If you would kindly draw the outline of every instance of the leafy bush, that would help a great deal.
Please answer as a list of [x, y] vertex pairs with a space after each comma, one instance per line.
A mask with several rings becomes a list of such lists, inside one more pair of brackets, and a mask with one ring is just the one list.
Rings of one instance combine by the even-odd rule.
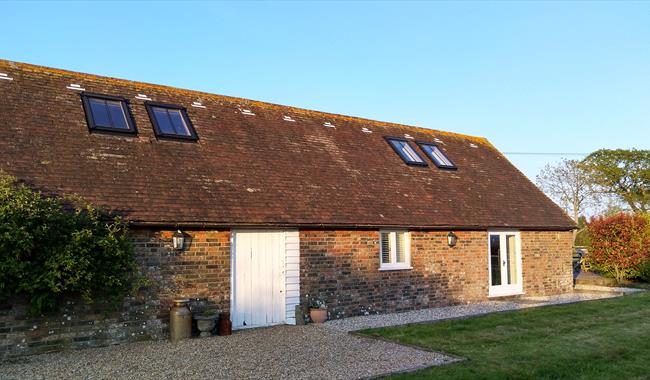
[[588, 225], [590, 240], [590, 248], [585, 260], [586, 266], [615, 278], [619, 283], [626, 279], [639, 277], [641, 267], [645, 262], [650, 260], [650, 224], [647, 218], [637, 214], [628, 214], [623, 213], [612, 216], [593, 218]]
[[650, 259], [645, 261], [639, 266], [639, 278], [647, 282], [650, 282]]
[[80, 297], [87, 302], [92, 302], [99, 297], [108, 299], [124, 296], [137, 282], [136, 264], [132, 245], [127, 238], [127, 225], [118, 218], [110, 218], [104, 213], [89, 205], [71, 206], [71, 200], [45, 196], [17, 183], [16, 179], [0, 172], [0, 302], [16, 296], [26, 296], [29, 300], [31, 313], [41, 313], [54, 310], [66, 297]]

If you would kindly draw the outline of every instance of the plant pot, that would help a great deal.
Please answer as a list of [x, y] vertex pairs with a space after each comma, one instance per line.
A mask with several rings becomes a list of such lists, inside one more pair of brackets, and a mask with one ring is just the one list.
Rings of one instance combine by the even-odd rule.
[[319, 309], [311, 308], [309, 313], [311, 319], [313, 323], [324, 323], [327, 319], [327, 309]]
[[216, 314], [211, 316], [195, 316], [194, 318], [197, 322], [197, 327], [200, 332], [200, 337], [208, 337], [212, 335], [211, 333], [214, 328], [216, 324]]

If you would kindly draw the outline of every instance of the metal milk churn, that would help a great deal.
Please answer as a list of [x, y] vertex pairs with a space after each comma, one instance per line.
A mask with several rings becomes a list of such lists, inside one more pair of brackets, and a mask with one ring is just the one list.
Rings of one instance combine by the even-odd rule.
[[188, 307], [189, 299], [174, 299], [174, 304], [170, 311], [170, 338], [171, 342], [176, 342], [183, 339], [191, 338], [192, 326], [192, 314]]

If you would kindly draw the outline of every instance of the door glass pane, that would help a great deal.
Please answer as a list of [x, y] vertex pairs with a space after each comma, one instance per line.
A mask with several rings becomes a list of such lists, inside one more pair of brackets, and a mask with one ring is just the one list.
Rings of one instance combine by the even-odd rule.
[[490, 235], [490, 256], [491, 278], [491, 286], [501, 285], [502, 281], [501, 277], [500, 254], [500, 235]]
[[517, 284], [518, 282], [517, 263], [516, 258], [515, 235], [506, 235], [507, 262], [507, 266], [508, 284]]

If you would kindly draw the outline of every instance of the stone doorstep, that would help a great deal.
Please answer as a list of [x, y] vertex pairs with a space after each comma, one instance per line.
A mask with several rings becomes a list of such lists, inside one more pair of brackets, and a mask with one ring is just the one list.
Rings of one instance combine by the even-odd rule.
[[645, 289], [632, 288], [622, 287], [614, 287], [595, 285], [576, 284], [574, 288], [574, 292], [585, 293], [592, 293], [596, 292], [625, 295], [646, 291]]

